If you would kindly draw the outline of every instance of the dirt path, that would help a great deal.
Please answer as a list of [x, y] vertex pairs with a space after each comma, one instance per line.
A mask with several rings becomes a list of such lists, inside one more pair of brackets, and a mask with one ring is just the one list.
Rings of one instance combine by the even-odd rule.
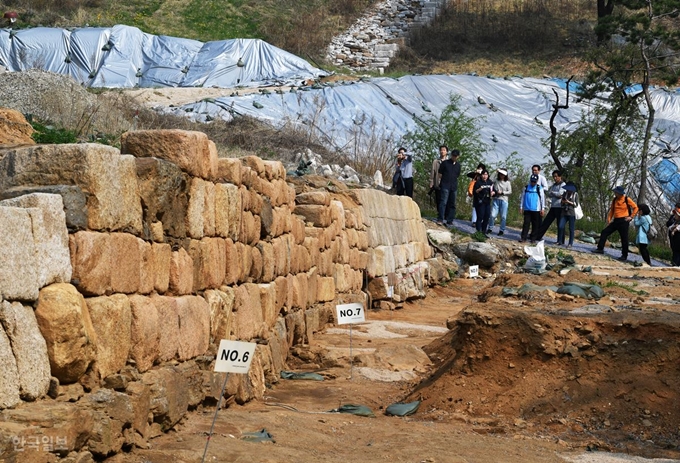
[[[600, 463], [649, 462], [644, 457], [680, 458], [676, 410], [680, 409], [677, 390], [678, 336], [670, 340], [667, 353], [659, 353], [651, 371], [629, 363], [601, 371], [587, 366], [611, 360], [628, 349], [609, 352], [600, 343], [573, 356], [555, 356], [550, 363], [518, 351], [501, 362], [479, 361], [473, 371], [441, 368], [448, 348], [432, 353], [442, 341], [451, 351], [453, 344], [444, 342], [449, 327], [481, 314], [490, 320], [505, 310], [505, 327], [514, 323], [513, 310], [530, 320], [541, 315], [540, 324], [556, 336], [573, 328], [574, 320], [563, 315], [595, 303], [541, 296], [525, 299], [494, 296], [501, 288], [490, 280], [461, 278], [446, 287], [432, 287], [427, 298], [407, 303], [400, 310], [367, 312], [367, 323], [352, 327], [352, 363], [350, 367], [350, 338], [348, 326], [330, 327], [316, 335], [311, 345], [296, 349], [289, 364], [291, 371], [317, 371], [325, 377], [325, 381], [280, 381], [268, 390], [266, 400], [220, 410], [206, 461], [243, 462], [414, 462], [553, 462]], [[607, 296], [596, 303], [611, 310], [581, 315], [586, 323], [604, 331], [608, 326], [645, 326], [648, 315], [660, 317], [669, 331], [650, 330], [644, 336], [639, 332], [635, 342], [656, 340], [656, 336], [665, 336], [678, 326], [676, 315], [680, 291], [677, 269], [636, 268], [587, 253], [577, 255], [577, 262], [591, 265], [603, 283], [609, 279], [656, 292], [646, 298], [615, 285], [607, 288]], [[215, 408], [204, 408], [190, 414], [176, 430], [151, 441], [152, 448], [114, 457], [113, 462], [201, 462]], [[553, 404], [556, 410], [546, 414], [518, 413], [514, 404], [535, 396], [550, 398], [552, 389], [576, 397], [588, 386], [599, 382], [625, 387], [624, 401], [632, 428], [621, 428], [614, 413], [607, 417], [581, 403], [559, 400]], [[490, 358], [508, 355], [508, 347], [520, 344], [508, 330], [479, 331], [457, 350], [461, 352], [480, 345]], [[412, 417], [387, 417], [383, 411], [388, 405], [409, 398], [420, 383], [423, 403]], [[329, 412], [345, 404], [366, 405], [376, 414], [374, 418]], [[527, 275], [511, 275], [502, 284], [511, 286], [530, 281], [536, 284], [554, 283], [555, 276], [539, 277]], [[654, 374], [659, 376], [656, 390], [636, 391], [632, 376]], [[518, 381], [514, 389], [494, 387], [510, 371], [531, 379], [532, 387]], [[273, 435], [276, 443], [257, 443], [241, 440], [242, 434], [264, 429]], [[577, 382], [560, 370], [558, 359], [582, 368]], [[421, 381], [434, 373], [441, 375], [432, 388], [423, 390]], [[626, 378], [597, 377], [620, 369]], [[607, 436], [626, 440], [623, 452]], [[486, 303], [479, 303], [478, 294], [486, 290]], [[654, 463], [680, 462], [662, 458]], [[435, 364], [422, 354], [427, 349]], [[666, 440], [653, 442], [663, 435]]]

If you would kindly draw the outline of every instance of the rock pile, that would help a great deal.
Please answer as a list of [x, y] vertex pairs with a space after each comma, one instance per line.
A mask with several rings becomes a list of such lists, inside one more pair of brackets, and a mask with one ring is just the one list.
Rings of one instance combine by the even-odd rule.
[[333, 38], [328, 48], [326, 57], [329, 62], [339, 66], [345, 66], [355, 71], [378, 70], [382, 71], [389, 66], [391, 59], [395, 57], [399, 50], [399, 45], [408, 41], [409, 31], [430, 23], [446, 3], [446, 0], [387, 0], [378, 3], [365, 14], [344, 33]]

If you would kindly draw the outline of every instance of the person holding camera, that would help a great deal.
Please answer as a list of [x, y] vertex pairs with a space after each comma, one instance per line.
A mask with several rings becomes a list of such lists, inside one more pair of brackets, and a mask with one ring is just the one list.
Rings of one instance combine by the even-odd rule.
[[413, 172], [412, 155], [406, 154], [406, 148], [401, 147], [398, 149], [397, 162], [397, 169], [399, 170], [400, 180], [396, 182], [397, 195], [401, 196], [404, 195], [411, 197], [413, 196]]

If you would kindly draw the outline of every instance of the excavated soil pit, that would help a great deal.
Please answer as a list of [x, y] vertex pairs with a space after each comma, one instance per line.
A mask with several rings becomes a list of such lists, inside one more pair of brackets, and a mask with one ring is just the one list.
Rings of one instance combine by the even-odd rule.
[[[571, 300], [547, 291], [539, 291], [520, 297], [500, 297], [504, 286], [516, 287], [528, 282], [540, 285], [561, 284], [554, 275], [545, 279], [523, 275], [511, 275], [497, 279], [493, 286], [481, 292], [478, 302], [469, 305], [447, 321], [450, 332], [423, 348], [434, 363], [434, 372], [413, 389], [407, 400], [421, 399], [419, 419], [439, 421], [462, 420], [482, 434], [522, 434], [555, 438], [587, 449], [629, 453], [650, 457], [680, 458], [680, 318], [674, 300], [675, 282], [666, 290], [667, 279], [650, 279], [654, 291], [642, 298], [624, 284], [607, 284], [608, 278], [579, 277], [605, 286], [608, 296], [602, 301]], [[653, 306], [657, 298], [661, 305]]]

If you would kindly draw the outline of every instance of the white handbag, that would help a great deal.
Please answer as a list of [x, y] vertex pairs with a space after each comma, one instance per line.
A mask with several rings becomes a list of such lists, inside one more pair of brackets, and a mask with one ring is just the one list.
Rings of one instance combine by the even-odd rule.
[[576, 207], [575, 205], [574, 211], [576, 220], [578, 220], [582, 219], [584, 215], [580, 204], [579, 203]]

